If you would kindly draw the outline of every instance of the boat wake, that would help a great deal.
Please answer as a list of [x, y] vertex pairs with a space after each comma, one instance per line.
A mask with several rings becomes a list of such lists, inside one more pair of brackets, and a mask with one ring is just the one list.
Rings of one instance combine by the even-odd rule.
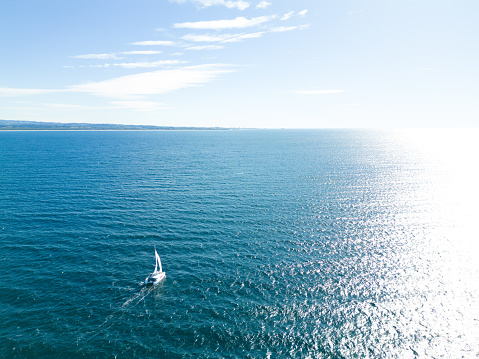
[[130, 306], [135, 306], [142, 302], [148, 295], [150, 293], [156, 288], [154, 287], [144, 285], [143, 287], [142, 287], [120, 306], [122, 308]]
[[77, 340], [77, 344], [81, 342], [90, 341], [102, 334], [115, 327], [115, 323], [121, 322], [125, 320], [125, 316], [131, 315], [131, 309], [142, 303], [149, 294], [156, 289], [158, 284], [164, 280], [165, 274], [162, 270], [162, 266], [160, 258], [155, 247], [155, 260], [156, 260], [154, 272], [149, 275], [144, 282], [140, 282], [140, 287], [136, 289], [133, 289], [133, 294], [128, 294], [128, 299], [119, 306], [111, 306], [113, 313], [107, 316], [104, 321], [93, 329], [82, 334]]
[[102, 323], [96, 326], [92, 329], [88, 331], [81, 334], [77, 339], [77, 344], [88, 342], [94, 339], [106, 331], [111, 327], [114, 327], [116, 323], [124, 317], [128, 312], [127, 308], [132, 308], [138, 305], [143, 302], [148, 295], [158, 287], [145, 285], [141, 282], [140, 288], [136, 289], [133, 294], [130, 294], [128, 299], [122, 304], [115, 309], [113, 313], [107, 316]]

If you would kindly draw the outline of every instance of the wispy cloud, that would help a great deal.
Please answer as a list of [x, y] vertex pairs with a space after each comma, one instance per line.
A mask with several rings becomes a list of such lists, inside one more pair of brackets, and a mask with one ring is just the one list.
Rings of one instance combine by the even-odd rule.
[[123, 100], [138, 100], [138, 98], [147, 95], [158, 95], [167, 93], [189, 87], [200, 86], [212, 81], [221, 75], [235, 71], [229, 66], [218, 64], [208, 64], [204, 65], [192, 66], [168, 70], [161, 70], [120, 77], [98, 82], [93, 82], [72, 86], [68, 90], [75, 92], [83, 92]]
[[294, 14], [294, 11], [291, 11], [289, 12], [284, 15], [283, 16], [281, 19], [282, 21], [290, 19]]
[[248, 19], [244, 17], [238, 17], [234, 19], [230, 20], [219, 20], [205, 21], [193, 22], [177, 23], [173, 25], [176, 28], [204, 29], [211, 29], [218, 30], [225, 29], [244, 28], [256, 26], [264, 23], [270, 21], [277, 16], [272, 15], [264, 16]]
[[212, 35], [208, 34], [204, 35], [189, 34], [182, 37], [182, 39], [193, 42], [218, 42], [223, 43], [234, 42], [238, 42], [242, 41], [246, 39], [255, 38], [261, 37], [265, 32], [257, 32], [255, 33], [248, 33], [232, 34]]
[[[106, 60], [110, 59], [118, 60], [123, 58], [117, 55], [153, 55], [162, 53], [162, 51], [149, 50], [145, 50], [143, 51], [126, 51], [117, 53], [101, 54], [88, 54], [72, 56], [72, 58], [87, 59]], [[89, 67], [109, 67], [110, 65], [106, 64], [108, 65], [98, 65], [86, 66]]]
[[73, 58], [88, 59], [98, 59], [102, 60], [109, 59], [119, 59], [119, 57], [114, 53], [109, 53], [111, 54], [105, 53], [107, 54], [88, 54], [72, 56]]
[[269, 2], [265, 1], [262, 1], [260, 2], [256, 5], [257, 10], [258, 9], [265, 9], [271, 5], [273, 5]]
[[273, 32], [283, 32], [297, 30], [303, 30], [308, 28], [311, 26], [308, 24], [304, 24], [306, 25], [288, 26], [282, 26], [273, 28], [272, 27], [270, 31]]
[[110, 103], [116, 106], [115, 107], [127, 109], [131, 109], [139, 111], [156, 111], [161, 110], [172, 109], [171, 108], [164, 105], [164, 104], [152, 101], [114, 101]]
[[45, 107], [59, 109], [76, 109], [85, 108], [84, 106], [80, 105], [73, 104], [57, 103], [47, 103], [49, 104], [44, 104]]
[[140, 42], [135, 42], [131, 43], [131, 45], [144, 46], [175, 46], [175, 43], [172, 41], [138, 41]]
[[225, 47], [218, 45], [203, 45], [199, 46], [195, 46], [187, 47], [186, 50], [215, 50], [222, 49]]
[[317, 95], [332, 94], [341, 93], [345, 91], [343, 90], [335, 90], [332, 89], [328, 90], [303, 90], [295, 92], [298, 94], [307, 95]]
[[185, 61], [173, 60], [159, 60], [161, 61], [144, 62], [120, 63], [115, 63], [110, 65], [112, 66], [126, 68], [148, 68], [161, 67], [166, 66], [177, 65], [181, 63], [185, 63]]
[[162, 52], [163, 51], [147, 50], [141, 50], [137, 51], [129, 51], [121, 52], [121, 54], [128, 55], [150, 55], [161, 54]]
[[257, 38], [261, 37], [264, 33], [265, 32], [258, 32], [254, 33], [240, 34], [238, 35], [222, 41], [222, 43], [235, 42], [240, 42], [246, 39]]
[[[218, 5], [227, 7], [228, 8], [236, 8], [240, 10], [244, 10], [250, 6], [248, 2], [240, 0], [233, 1], [229, 0], [189, 0], [189, 1], [197, 4], [204, 7], [214, 6], [218, 6]], [[171, 1], [179, 3], [184, 3], [187, 1], [185, 0], [169, 0]]]
[[299, 16], [305, 16], [308, 12], [310, 10], [305, 9], [299, 12], [298, 13]]
[[[124, 101], [141, 101], [142, 97], [150, 95], [158, 95], [167, 93], [190, 87], [202, 86], [214, 80], [220, 76], [235, 71], [231, 65], [219, 64], [203, 64], [205, 65], [187, 66], [178, 68], [153, 71], [114, 78], [105, 81], [91, 82], [70, 86], [65, 89], [30, 89], [8, 88], [0, 88], [0, 96], [23, 96], [38, 95], [62, 92], [74, 92], [87, 93], [111, 98]], [[130, 105], [135, 102], [129, 102]]]
[[[89, 65], [84, 65], [78, 67], [82, 68], [108, 68], [112, 67], [129, 68], [150, 68], [170, 66], [186, 63], [188, 61], [170, 60], [160, 60], [158, 61], [149, 61], [151, 62], [145, 61], [136, 62], [122, 63], [109, 63]], [[68, 68], [73, 68], [73, 66], [69, 66]]]
[[282, 21], [288, 20], [292, 18], [293, 16], [297, 16], [304, 17], [308, 12], [308, 10], [307, 9], [300, 11], [296, 13], [294, 12], [296, 11], [291, 11], [283, 15], [281, 18]]
[[219, 42], [235, 36], [236, 35], [226, 34], [205, 34], [201, 35], [193, 34], [188, 34], [184, 36], [183, 35], [182, 39], [187, 41], [194, 42]]
[[22, 96], [37, 95], [48, 94], [58, 92], [61, 90], [43, 89], [30, 89], [14, 88], [10, 88], [0, 87], [0, 97], [11, 97]]

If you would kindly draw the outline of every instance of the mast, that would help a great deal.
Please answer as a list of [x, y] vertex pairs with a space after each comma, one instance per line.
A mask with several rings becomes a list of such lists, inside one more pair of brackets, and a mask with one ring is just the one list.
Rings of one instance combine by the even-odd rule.
[[[155, 258], [156, 260], [155, 265], [155, 269], [154, 273], [156, 273], [158, 268], [158, 255], [155, 247]], [[161, 269], [161, 266], [160, 267]]]

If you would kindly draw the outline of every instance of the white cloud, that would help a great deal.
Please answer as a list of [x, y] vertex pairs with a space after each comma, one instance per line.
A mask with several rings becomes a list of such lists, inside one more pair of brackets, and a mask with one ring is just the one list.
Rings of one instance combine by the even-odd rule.
[[249, 7], [250, 5], [250, 4], [244, 1], [225, 1], [225, 6], [229, 8], [238, 8], [239, 10], [243, 10]]
[[305, 17], [308, 12], [308, 10], [307, 9], [300, 11], [299, 11], [296, 15], [294, 11], [291, 11], [285, 14], [281, 19], [282, 20], [288, 20], [294, 16], [298, 16]]
[[45, 104], [45, 106], [49, 108], [64, 109], [73, 109], [84, 108], [84, 106], [71, 104], [65, 104], [52, 103], [48, 104]]
[[68, 89], [73, 92], [83, 92], [123, 100], [133, 100], [146, 95], [156, 95], [163, 94], [189, 87], [201, 86], [216, 79], [220, 75], [234, 71], [226, 65], [218, 64], [205, 64], [207, 65], [192, 66], [168, 70], [161, 70], [120, 77], [98, 82], [93, 82], [72, 86]]
[[163, 104], [161, 103], [150, 101], [112, 101], [114, 102], [110, 102], [117, 107], [121, 108], [130, 109], [141, 111], [156, 111], [161, 110], [170, 109]]
[[112, 66], [112, 65], [108, 63], [106, 64], [91, 65], [87, 66], [79, 66], [80, 68], [84, 67], [97, 68], [107, 68]]
[[276, 32], [283, 32], [297, 30], [301, 30], [309, 28], [311, 26], [308, 24], [304, 25], [290, 26], [289, 27], [283, 26], [273, 28], [269, 31]]
[[[122, 57], [118, 57], [116, 53], [112, 53], [110, 54], [88, 54], [82, 55], [72, 56], [73, 58], [90, 59], [106, 60], [107, 59], [122, 59]], [[161, 51], [150, 50], [147, 50], [143, 51], [131, 51], [119, 52], [118, 54], [127, 55], [150, 55], [159, 54], [163, 52]], [[89, 67], [109, 67], [109, 63], [105, 65], [98, 65], [86, 66]], [[69, 66], [65, 66], [63, 67], [67, 67]], [[72, 68], [75, 66], [71, 66]]]
[[[224, 43], [235, 42], [239, 42], [251, 38], [257, 38], [262, 36], [265, 32], [258, 32], [254, 33], [249, 33], [231, 34], [215, 35], [217, 34], [212, 35], [208, 34], [204, 35], [189, 34], [182, 37], [182, 39], [193, 42], [219, 42]], [[198, 46], [194, 49], [221, 48], [220, 46], [214, 47], [216, 46], [206, 46], [202, 47]]]
[[240, 0], [239, 1], [221, 0], [198, 0], [196, 1], [200, 3], [204, 6], [222, 5], [228, 8], [236, 8], [240, 10], [244, 10], [250, 6], [248, 2]]
[[137, 42], [131, 43], [131, 45], [146, 46], [158, 46], [156, 45], [163, 46], [173, 46], [176, 44], [172, 41], [141, 41]]
[[119, 59], [119, 58], [116, 54], [112, 53], [113, 54], [86, 54], [82, 55], [72, 56], [73, 58], [88, 59], [99, 59], [103, 60], [108, 59]]
[[190, 34], [183, 36], [182, 39], [193, 42], [217, 42], [225, 40], [234, 36], [236, 35], [227, 34], [219, 35], [215, 34], [211, 35], [212, 34], [199, 35], [193, 34]]
[[[240, 10], [244, 10], [250, 6], [251, 5], [247, 2], [242, 0], [231, 1], [233, 0], [190, 0], [190, 1], [205, 7], [220, 5], [229, 8], [236, 8]], [[175, 2], [179, 3], [183, 3], [186, 1], [184, 0], [172, 0]]]
[[218, 20], [206, 21], [192, 22], [178, 23], [174, 24], [175, 29], [176, 28], [207, 29], [213, 29], [217, 30], [224, 29], [241, 28], [245, 28], [255, 26], [270, 21], [275, 18], [274, 14], [273, 16], [263, 16], [249, 19], [242, 17], [238, 17], [234, 19], [230, 20]]
[[265, 33], [263, 32], [257, 32], [255, 33], [241, 34], [231, 38], [222, 41], [223, 43], [232, 42], [240, 42], [246, 39], [254, 38], [258, 38], [262, 36]]
[[281, 18], [281, 20], [285, 21], [283, 20], [287, 20], [289, 19], [294, 15], [294, 11], [291, 11], [287, 13]]
[[271, 5], [271, 3], [266, 1], [261, 1], [261, 2], [257, 4], [256, 8], [259, 9], [265, 9]]
[[20, 96], [39, 95], [52, 93], [59, 92], [59, 90], [43, 89], [32, 89], [10, 88], [1, 88], [0, 86], [0, 97], [11, 97]]
[[344, 90], [301, 90], [303, 91], [298, 91], [296, 92], [297, 94], [312, 95], [334, 94], [344, 92]]
[[110, 66], [129, 68], [149, 68], [160, 67], [170, 65], [177, 65], [181, 63], [184, 63], [186, 61], [172, 60], [161, 60], [163, 61], [144, 62], [122, 63], [115, 63]]
[[161, 51], [149, 50], [146, 50], [142, 51], [131, 51], [121, 52], [121, 54], [128, 55], [150, 55], [159, 54], [163, 52]]
[[214, 45], [205, 45], [203, 46], [192, 46], [185, 49], [188, 50], [213, 50], [222, 49], [223, 47], [224, 46]]

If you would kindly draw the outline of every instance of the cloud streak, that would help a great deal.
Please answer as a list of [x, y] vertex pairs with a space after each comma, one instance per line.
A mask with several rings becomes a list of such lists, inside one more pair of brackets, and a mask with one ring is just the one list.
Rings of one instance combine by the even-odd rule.
[[116, 106], [115, 107], [119, 108], [136, 110], [139, 111], [156, 111], [161, 110], [172, 109], [171, 108], [164, 105], [164, 104], [152, 101], [114, 101], [110, 103]]
[[269, 31], [274, 32], [284, 32], [288, 31], [301, 30], [307, 29], [311, 26], [308, 24], [304, 24], [306, 25], [288, 26], [289, 27], [284, 26], [281, 26], [273, 28]]
[[265, 33], [263, 32], [258, 32], [254, 33], [240, 34], [230, 38], [222, 41], [222, 43], [239, 42], [240, 42], [246, 39], [258, 38], [262, 36]]
[[188, 34], [184, 36], [183, 35], [182, 39], [187, 41], [194, 42], [219, 42], [233, 37], [236, 35], [228, 34], [221, 34], [223, 35], [216, 34], [210, 35], [212, 34], [195, 35], [197, 34]]
[[291, 11], [289, 12], [284, 15], [283, 16], [281, 19], [283, 21], [290, 19], [294, 14], [294, 11]]
[[150, 50], [141, 50], [137, 51], [131, 51], [121, 52], [121, 54], [128, 55], [151, 55], [158, 54], [162, 53], [162, 51]]
[[21, 96], [38, 95], [49, 94], [57, 92], [61, 92], [63, 90], [41, 89], [30, 89], [14, 88], [10, 88], [0, 87], [0, 97], [14, 97]]
[[119, 58], [116, 54], [112, 53], [113, 54], [88, 54], [72, 56], [73, 58], [86, 59], [98, 59], [102, 60], [109, 59], [119, 59]]
[[217, 30], [228, 29], [233, 29], [246, 28], [256, 26], [270, 21], [277, 17], [274, 15], [270, 15], [268, 16], [264, 16], [248, 19], [244, 17], [238, 17], [234, 19], [230, 20], [218, 20], [204, 21], [194, 22], [176, 23], [172, 26], [175, 28], [203, 29]]
[[229, 66], [218, 64], [208, 64], [204, 65], [192, 66], [168, 70], [161, 70], [125, 76], [97, 82], [92, 82], [69, 87], [69, 91], [76, 92], [82, 92], [112, 98], [124, 100], [136, 100], [146, 95], [159, 95], [179, 90], [184, 88], [200, 86], [212, 81], [219, 76], [233, 71]]
[[[255, 33], [246, 33], [234, 34], [212, 35], [203, 35], [189, 34], [182, 37], [182, 39], [192, 42], [214, 42], [223, 43], [238, 42], [242, 41], [246, 39], [255, 38], [261, 37], [265, 32], [257, 32]], [[212, 45], [208, 46], [212, 49]], [[206, 45], [204, 48], [208, 48]]]
[[185, 61], [173, 60], [159, 60], [161, 61], [143, 62], [121, 63], [115, 63], [110, 66], [128, 68], [149, 68], [166, 66], [177, 65], [181, 63], [185, 63]]
[[215, 50], [222, 49], [225, 47], [218, 45], [201, 45], [199, 46], [195, 46], [187, 47], [186, 50]]
[[116, 60], [121, 59], [123, 58], [117, 55], [153, 55], [162, 53], [162, 51], [148, 50], [140, 51], [142, 50], [139, 51], [127, 51], [115, 53], [95, 54], [87, 54], [72, 56], [72, 58], [85, 59], [105, 60], [112, 59]]
[[[217, 6], [224, 6], [228, 8], [235, 8], [241, 10], [245, 10], [251, 5], [247, 2], [242, 0], [231, 1], [233, 0], [189, 0], [192, 2], [204, 7]], [[186, 0], [172, 0], [173, 2], [182, 3], [186, 2]]]
[[190, 87], [202, 86], [216, 79], [220, 76], [235, 71], [231, 65], [219, 64], [203, 64], [205, 65], [188, 66], [171, 69], [159, 70], [124, 76], [96, 82], [90, 82], [71, 86], [65, 89], [29, 89], [7, 88], [0, 88], [0, 97], [5, 96], [25, 96], [64, 92], [86, 93], [125, 101], [138, 101], [144, 96], [165, 94], [174, 91]]
[[171, 41], [167, 41], [163, 40], [165, 41], [143, 41], [135, 42], [131, 43], [131, 45], [142, 46], [174, 46], [176, 45], [175, 42]]

